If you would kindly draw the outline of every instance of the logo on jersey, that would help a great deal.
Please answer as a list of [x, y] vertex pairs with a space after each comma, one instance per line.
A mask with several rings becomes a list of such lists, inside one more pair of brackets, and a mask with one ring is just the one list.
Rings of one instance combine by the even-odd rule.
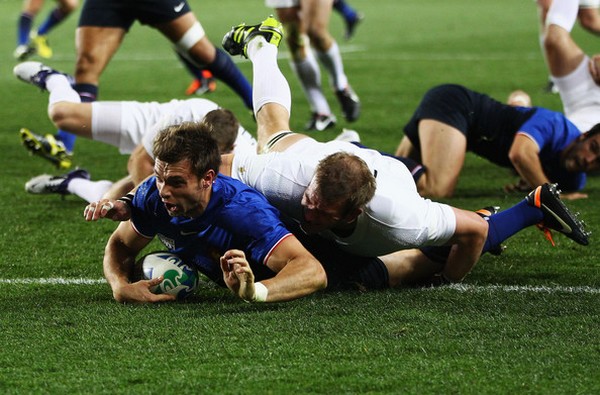
[[165, 245], [166, 248], [170, 250], [174, 250], [175, 248], [175, 241], [159, 233], [158, 232], [157, 236], [161, 242]]
[[178, 13], [184, 8], [185, 4], [185, 2], [182, 2], [180, 3], [173, 8], [176, 13]]

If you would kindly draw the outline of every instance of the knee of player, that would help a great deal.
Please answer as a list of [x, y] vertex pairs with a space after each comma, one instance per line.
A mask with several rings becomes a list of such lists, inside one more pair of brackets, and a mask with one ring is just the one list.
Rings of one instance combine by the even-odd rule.
[[48, 115], [50, 119], [54, 124], [57, 128], [62, 129], [64, 126], [68, 117], [68, 113], [66, 107], [63, 102], [58, 102], [53, 104], [48, 107]]
[[61, 11], [67, 15], [73, 12], [79, 5], [79, 1], [77, 0], [61, 0], [60, 3]]
[[423, 196], [431, 198], [449, 198], [453, 197], [454, 193], [454, 185], [450, 185], [439, 182], [436, 182], [434, 178], [428, 177], [428, 173], [424, 173], [417, 181], [417, 189], [419, 193]]
[[550, 25], [547, 29], [544, 36], [543, 45], [546, 52], [555, 50], [555, 49], [560, 47], [565, 39], [570, 34], [566, 30], [556, 25]]
[[177, 42], [174, 42], [176, 50], [181, 53], [190, 53], [195, 59], [203, 64], [210, 64], [214, 60], [215, 52], [214, 47], [210, 41], [206, 37], [204, 29], [200, 22], [196, 21], [182, 36]]
[[333, 40], [329, 34], [325, 34], [319, 29], [312, 29], [308, 31], [308, 37], [309, 35], [311, 45], [317, 50], [323, 52], [327, 51], [331, 46]]

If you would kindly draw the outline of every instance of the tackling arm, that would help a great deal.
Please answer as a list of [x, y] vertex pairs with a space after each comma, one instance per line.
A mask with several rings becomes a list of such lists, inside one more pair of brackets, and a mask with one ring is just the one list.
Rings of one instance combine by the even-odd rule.
[[476, 213], [455, 208], [453, 208], [456, 218], [456, 230], [449, 242], [453, 245], [445, 266], [442, 273], [445, 278], [452, 282], [459, 282], [468, 274], [475, 265], [481, 255], [488, 231], [488, 223]]
[[[323, 289], [327, 286], [327, 276], [319, 261], [310, 254], [294, 236], [290, 235], [280, 242], [272, 252], [267, 261], [267, 266], [277, 273], [274, 277], [261, 281], [259, 286], [254, 281], [254, 275], [242, 251], [236, 250], [227, 251], [221, 259], [221, 267], [223, 271], [225, 282], [229, 288], [241, 298], [247, 301], [255, 301], [278, 302], [287, 301], [302, 297]], [[262, 293], [266, 292], [266, 299], [256, 288], [263, 288]]]

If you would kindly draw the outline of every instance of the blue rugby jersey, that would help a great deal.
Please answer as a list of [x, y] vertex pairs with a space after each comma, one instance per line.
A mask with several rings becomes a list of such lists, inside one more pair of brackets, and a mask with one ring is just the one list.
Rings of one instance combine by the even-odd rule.
[[264, 264], [271, 251], [285, 238], [291, 234], [279, 218], [279, 213], [260, 193], [240, 182], [225, 176], [219, 175], [214, 182], [210, 201], [204, 213], [196, 218], [170, 216], [161, 201], [154, 177], [150, 178], [140, 185], [133, 200], [132, 223], [137, 232], [146, 237], [158, 237], [168, 250], [179, 255], [187, 264], [192, 264], [214, 281], [222, 283], [222, 274], [219, 264], [219, 257], [228, 249], [239, 249], [244, 251], [257, 280], [271, 277], [275, 274]]

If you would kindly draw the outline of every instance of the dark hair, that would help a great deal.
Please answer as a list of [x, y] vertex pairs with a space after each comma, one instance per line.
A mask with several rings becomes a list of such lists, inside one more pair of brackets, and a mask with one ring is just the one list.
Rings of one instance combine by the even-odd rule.
[[315, 191], [326, 205], [330, 205], [341, 201], [345, 201], [345, 207], [344, 209], [346, 214], [356, 209], [361, 209], [373, 198], [376, 187], [376, 181], [374, 176], [364, 161], [356, 155], [345, 152], [339, 152], [330, 155], [321, 160], [318, 165], [315, 173], [316, 187]]
[[217, 142], [219, 149], [222, 154], [233, 151], [235, 141], [237, 137], [239, 126], [239, 122], [233, 113], [230, 110], [218, 108], [220, 109], [213, 110], [207, 113], [202, 121], [204, 123], [209, 127], [211, 134]]
[[153, 145], [153, 153], [156, 159], [171, 164], [179, 162], [183, 160], [189, 160], [193, 170], [198, 177], [203, 177], [209, 169], [218, 172], [221, 161], [220, 154], [216, 140], [211, 135], [210, 128], [204, 123], [185, 122], [178, 125], [172, 125], [160, 131], [155, 138]]
[[595, 124], [590, 130], [585, 133], [584, 132], [584, 137], [587, 138], [589, 138], [599, 133], [600, 133], [600, 123]]

